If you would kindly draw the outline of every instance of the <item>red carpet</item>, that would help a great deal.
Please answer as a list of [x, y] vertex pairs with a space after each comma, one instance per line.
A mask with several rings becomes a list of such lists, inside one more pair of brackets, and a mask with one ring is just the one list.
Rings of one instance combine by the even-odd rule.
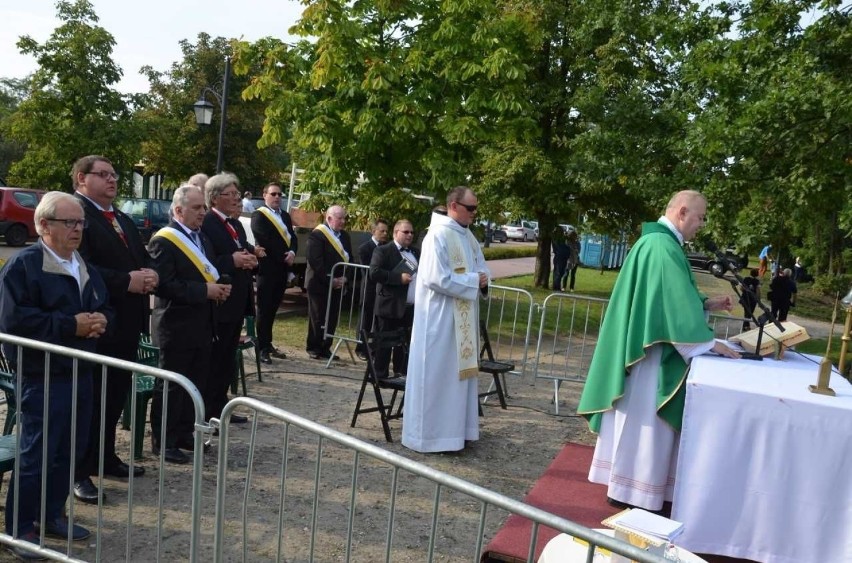
[[[602, 520], [620, 511], [607, 503], [606, 486], [588, 482], [588, 472], [592, 459], [594, 447], [567, 443], [535, 483], [523, 502], [590, 528], [600, 528]], [[481, 558], [481, 563], [506, 562], [525, 562], [531, 537], [531, 521], [516, 515], [511, 515], [486, 548]], [[548, 541], [557, 535], [557, 531], [540, 525], [538, 533], [534, 560], [537, 560]], [[700, 555], [710, 563], [738, 562], [742, 560], [713, 555]]]
[[[554, 459], [523, 500], [526, 503], [590, 528], [599, 528], [602, 520], [620, 511], [606, 502], [606, 486], [588, 482], [588, 473], [594, 449], [590, 446], [568, 443]], [[488, 561], [525, 562], [531, 535], [531, 521], [516, 515], [511, 515], [486, 548], [482, 558], [483, 563]], [[559, 533], [551, 528], [540, 526], [538, 533], [535, 554], [536, 560], [547, 542]]]

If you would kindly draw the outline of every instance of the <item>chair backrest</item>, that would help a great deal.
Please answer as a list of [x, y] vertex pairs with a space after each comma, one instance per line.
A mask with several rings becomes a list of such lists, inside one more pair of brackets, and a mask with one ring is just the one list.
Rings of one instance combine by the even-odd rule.
[[244, 320], [245, 332], [247, 337], [254, 340], [257, 336], [256, 331], [255, 316], [246, 316]]
[[4, 355], [0, 351], [0, 388], [5, 396], [7, 408], [7, 412], [3, 430], [3, 435], [10, 435], [16, 421], [17, 408], [16, 393], [16, 378], [15, 374]]
[[483, 355], [485, 355], [485, 359], [489, 361], [495, 361], [495, 360], [491, 346], [486, 324], [484, 320], [480, 320], [480, 337], [482, 342], [482, 346], [480, 352], [480, 359], [483, 359]]
[[159, 363], [159, 348], [152, 344], [150, 335], [146, 334], [141, 334], [137, 351], [137, 362], [141, 364], [154, 367], [158, 367]]

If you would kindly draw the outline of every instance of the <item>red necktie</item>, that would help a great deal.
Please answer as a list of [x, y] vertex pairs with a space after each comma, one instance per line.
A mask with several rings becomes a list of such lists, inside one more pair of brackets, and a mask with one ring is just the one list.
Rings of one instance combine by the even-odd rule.
[[116, 232], [127, 247], [127, 241], [126, 236], [119, 224], [115, 216], [115, 213], [111, 211], [102, 211], [103, 215], [111, 225]]

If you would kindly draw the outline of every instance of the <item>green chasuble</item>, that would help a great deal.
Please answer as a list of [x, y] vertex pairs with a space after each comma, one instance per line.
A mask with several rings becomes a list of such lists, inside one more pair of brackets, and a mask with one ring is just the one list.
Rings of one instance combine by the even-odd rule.
[[688, 366], [672, 344], [697, 344], [712, 340], [714, 335], [706, 320], [703, 304], [706, 297], [699, 292], [689, 263], [675, 235], [665, 224], [644, 223], [641, 237], [630, 251], [620, 271], [605, 316], [577, 412], [588, 419], [591, 430], [599, 433], [602, 413], [612, 408], [616, 400], [624, 395], [625, 380], [633, 365], [645, 358], [645, 350], [655, 344], [662, 344], [662, 355], [658, 378], [656, 403], [658, 415], [676, 430], [681, 428], [685, 396], [684, 382]]

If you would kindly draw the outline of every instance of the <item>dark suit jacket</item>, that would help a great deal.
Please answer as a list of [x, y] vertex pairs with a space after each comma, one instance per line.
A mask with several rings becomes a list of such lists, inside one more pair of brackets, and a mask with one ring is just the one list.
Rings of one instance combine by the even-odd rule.
[[265, 249], [267, 256], [259, 259], [258, 274], [264, 276], [280, 276], [283, 280], [289, 268], [284, 262], [285, 255], [292, 250], [295, 254], [298, 250], [298, 242], [290, 215], [285, 211], [281, 209], [281, 216], [284, 223], [289, 229], [291, 237], [291, 245], [288, 247], [271, 221], [260, 211], [253, 212], [251, 216], [251, 229], [255, 238], [255, 243]]
[[[376, 284], [376, 293], [375, 312], [376, 316], [400, 319], [405, 315], [408, 289], [409, 285], [402, 284], [400, 271], [393, 272], [403, 259], [401, 254], [394, 241], [380, 246], [374, 251], [370, 265], [370, 277]], [[418, 248], [411, 248], [412, 253], [419, 260], [420, 256]]]
[[113, 327], [98, 340], [102, 343], [132, 341], [137, 341], [141, 332], [148, 332], [148, 320], [150, 299], [148, 295], [131, 293], [127, 291], [130, 281], [130, 272], [144, 267], [153, 268], [153, 262], [132, 219], [114, 207], [116, 218], [127, 239], [127, 245], [103, 214], [91, 201], [79, 194], [75, 194], [82, 204], [88, 225], [84, 231], [79, 251], [86, 263], [98, 271], [106, 284], [109, 294], [109, 302], [115, 313]]
[[[160, 347], [176, 346], [191, 347], [200, 347], [206, 345], [213, 341], [215, 324], [214, 309], [214, 302], [207, 299], [207, 282], [189, 258], [169, 240], [161, 237], [153, 237], [149, 243], [149, 249], [159, 276], [159, 284], [156, 295], [152, 320], [154, 343]], [[207, 236], [202, 232], [200, 236], [206, 254], [212, 263], [215, 254]], [[170, 221], [169, 226], [182, 231], [182, 226]]]
[[252, 271], [235, 267], [232, 254], [241, 248], [253, 253], [254, 249], [247, 241], [244, 229], [238, 220], [229, 219], [228, 222], [237, 233], [240, 244], [239, 248], [220, 217], [215, 211], [211, 210], [205, 216], [200, 230], [209, 238], [214, 254], [210, 259], [219, 272], [220, 276], [224, 274], [231, 276], [231, 293], [227, 300], [220, 304], [217, 309], [217, 322], [241, 322], [246, 315], [254, 315], [253, 308], [253, 288]]
[[[376, 284], [369, 275], [365, 275], [363, 281], [366, 285], [364, 292], [364, 296], [363, 311], [372, 316], [375, 303], [376, 288]], [[358, 247], [358, 253], [359, 263], [369, 267], [374, 252], [378, 247], [371, 236]], [[372, 320], [372, 317], [368, 317]]]
[[[330, 275], [335, 264], [344, 261], [322, 232], [318, 230], [313, 230], [308, 237], [306, 253], [307, 262], [306, 275], [306, 288], [308, 293], [326, 295], [330, 284]], [[350, 239], [348, 232], [342, 230], [340, 240], [343, 247], [349, 255], [349, 261], [354, 262]], [[338, 274], [342, 273], [338, 268]]]

